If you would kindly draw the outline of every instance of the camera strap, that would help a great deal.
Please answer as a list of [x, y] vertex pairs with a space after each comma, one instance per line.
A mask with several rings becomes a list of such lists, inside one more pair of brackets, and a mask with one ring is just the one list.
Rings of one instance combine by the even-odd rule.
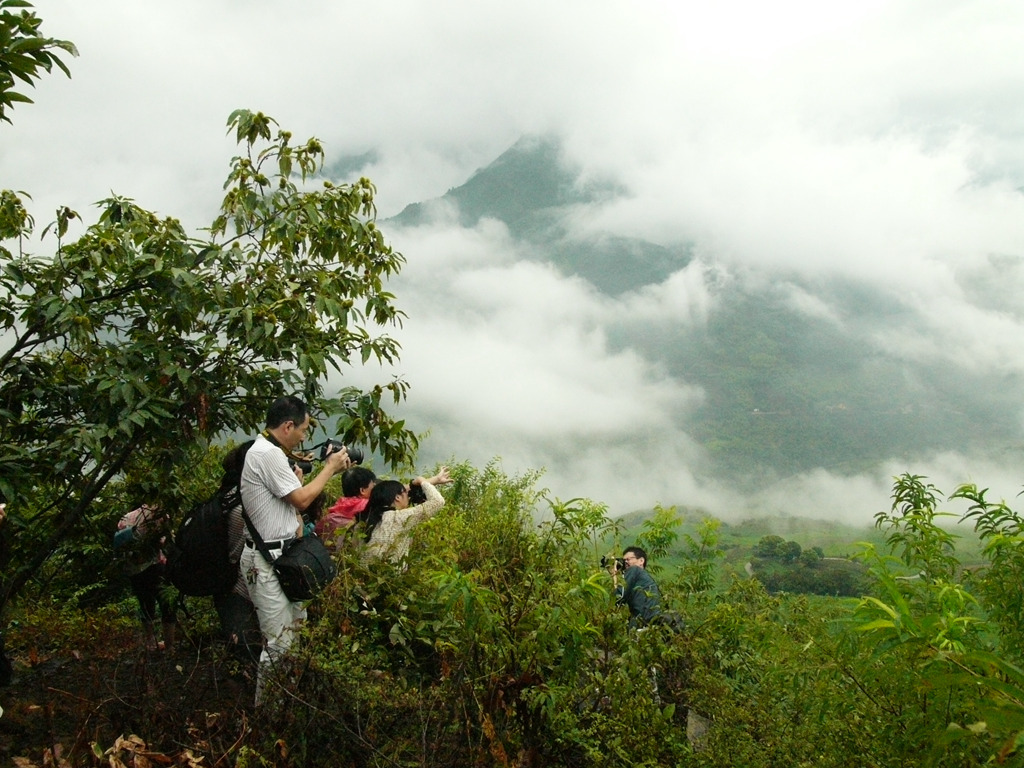
[[260, 434], [266, 439], [281, 450], [290, 461], [312, 461], [312, 455], [298, 455], [290, 451], [286, 450], [282, 444], [277, 439], [268, 429], [264, 429]]

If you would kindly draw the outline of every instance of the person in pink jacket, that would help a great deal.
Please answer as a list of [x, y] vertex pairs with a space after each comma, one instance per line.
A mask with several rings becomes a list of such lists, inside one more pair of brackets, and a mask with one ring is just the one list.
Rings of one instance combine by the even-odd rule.
[[365, 509], [377, 479], [372, 471], [361, 466], [355, 466], [345, 471], [342, 477], [343, 496], [316, 522], [315, 533], [329, 545], [332, 539], [336, 540], [341, 538], [337, 534], [353, 525], [357, 515]]

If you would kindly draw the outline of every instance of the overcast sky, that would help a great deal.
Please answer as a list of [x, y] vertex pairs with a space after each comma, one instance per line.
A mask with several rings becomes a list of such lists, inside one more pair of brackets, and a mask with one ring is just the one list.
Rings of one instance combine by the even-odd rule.
[[[700, 505], [725, 516], [763, 510], [867, 520], [886, 503], [890, 475], [909, 469], [929, 475], [943, 489], [974, 479], [1010, 497], [1020, 488], [1019, 471], [953, 454], [936, 455], [923, 466], [885, 465], [872, 477], [842, 478], [823, 470], [766, 486], [756, 499], [738, 497], [701, 472], [702, 456], [686, 433], [685, 418], [703, 393], [635, 351], [612, 351], [605, 335], [615, 324], [648, 316], [651, 323], [700, 324], [713, 308], [705, 271], [712, 266], [731, 277], [793, 273], [850, 276], [914, 298], [923, 320], [913, 331], [896, 329], [873, 340], [914, 357], [1024, 372], [1021, 332], [1024, 315], [1024, 57], [1024, 4], [1014, 0], [824, 3], [817, 0], [690, 2], [663, 0], [301, 2], [206, 0], [36, 0], [46, 34], [75, 42], [81, 55], [69, 63], [74, 77], [47, 76], [0, 131], [0, 186], [29, 192], [40, 230], [60, 203], [84, 213], [111, 190], [198, 227], [213, 219], [234, 145], [224, 126], [234, 108], [262, 109], [299, 137], [318, 135], [332, 158], [372, 152], [376, 159], [362, 171], [377, 184], [382, 218], [459, 185], [525, 134], [556, 135], [584, 177], [615, 181], [628, 194], [577, 213], [575, 231], [637, 236], [662, 244], [691, 243], [700, 258], [659, 285], [615, 299], [523, 257], [500, 223], [485, 221], [470, 230], [445, 221], [387, 233], [409, 263], [396, 292], [408, 315], [399, 372], [412, 383], [408, 414], [415, 430], [430, 430], [423, 459], [501, 457], [508, 471], [546, 466], [545, 484], [559, 497], [592, 496], [620, 513], [659, 502]], [[794, 289], [794, 306], [827, 318], [832, 309]], [[991, 288], [981, 296], [966, 293], [963, 277]], [[391, 372], [359, 371], [353, 377], [364, 384]]]

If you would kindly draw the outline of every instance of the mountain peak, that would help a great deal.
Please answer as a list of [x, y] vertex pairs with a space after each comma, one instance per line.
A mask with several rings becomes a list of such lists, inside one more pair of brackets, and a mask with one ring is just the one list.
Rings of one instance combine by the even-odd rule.
[[485, 217], [503, 222], [513, 238], [530, 243], [531, 258], [547, 261], [565, 273], [582, 277], [607, 294], [616, 295], [660, 280], [689, 261], [689, 254], [685, 249], [673, 250], [642, 240], [598, 233], [581, 237], [567, 230], [565, 215], [571, 208], [600, 202], [623, 192], [622, 188], [612, 183], [582, 183], [580, 169], [566, 161], [561, 143], [556, 137], [531, 135], [523, 137], [486, 167], [478, 170], [463, 184], [435, 200], [410, 205], [389, 221], [400, 226], [417, 226], [430, 221], [436, 209], [457, 210], [459, 226], [472, 227]]
[[515, 237], [528, 237], [535, 228], [538, 215], [549, 220], [551, 210], [594, 201], [601, 190], [607, 195], [608, 189], [584, 188], [579, 184], [579, 169], [571, 167], [565, 162], [560, 141], [555, 136], [524, 136], [486, 167], [479, 169], [462, 185], [452, 189], [437, 200], [411, 204], [391, 220], [400, 226], [415, 226], [429, 220], [432, 207], [439, 201], [455, 204], [459, 214], [459, 224], [468, 227], [474, 226], [483, 218], [491, 218], [504, 222]]

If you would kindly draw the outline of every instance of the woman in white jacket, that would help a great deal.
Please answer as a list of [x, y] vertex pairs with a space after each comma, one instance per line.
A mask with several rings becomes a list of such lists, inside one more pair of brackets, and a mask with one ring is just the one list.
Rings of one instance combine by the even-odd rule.
[[422, 488], [426, 499], [423, 503], [409, 507], [409, 489], [401, 482], [392, 480], [380, 481], [374, 486], [366, 507], [356, 520], [362, 523], [364, 539], [367, 543], [362, 556], [364, 563], [380, 558], [396, 563], [405, 558], [410, 548], [412, 531], [415, 526], [436, 514], [444, 506], [444, 499], [434, 486], [451, 482], [447, 468], [443, 466], [438, 474], [430, 478], [417, 477], [411, 484]]

